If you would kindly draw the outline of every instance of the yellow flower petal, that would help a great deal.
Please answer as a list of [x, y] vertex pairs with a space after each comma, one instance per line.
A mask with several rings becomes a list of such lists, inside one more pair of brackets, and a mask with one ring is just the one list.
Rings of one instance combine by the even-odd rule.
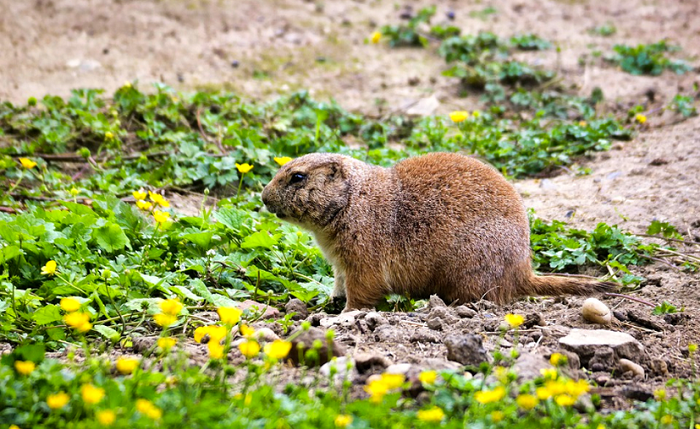
[[280, 340], [276, 340], [271, 343], [264, 345], [264, 353], [269, 357], [275, 359], [282, 359], [286, 357], [289, 353], [292, 346], [291, 342]]
[[159, 305], [160, 308], [163, 313], [175, 316], [180, 313], [184, 306], [178, 299], [167, 299], [160, 302]]
[[334, 424], [337, 428], [344, 428], [348, 426], [353, 421], [353, 417], [349, 415], [341, 414], [335, 417]]
[[81, 395], [84, 402], [91, 404], [95, 404], [101, 401], [104, 397], [105, 393], [104, 389], [96, 387], [91, 384], [86, 384], [81, 387]]
[[520, 326], [524, 321], [524, 317], [521, 315], [511, 314], [507, 314], [504, 318], [507, 323], [513, 328], [516, 328]]
[[60, 302], [60, 306], [64, 311], [69, 312], [74, 312], [80, 309], [81, 305], [80, 301], [74, 298], [68, 297], [66, 298], [62, 298]]
[[253, 165], [247, 164], [248, 163], [240, 164], [236, 163], [235, 165], [238, 171], [242, 174], [244, 174], [248, 172], [253, 169]]
[[69, 395], [64, 392], [59, 392], [57, 393], [48, 395], [46, 401], [49, 408], [54, 409], [58, 409], [62, 408], [67, 405], [70, 399]]
[[14, 366], [18, 373], [24, 375], [29, 375], [35, 370], [36, 366], [34, 362], [30, 361], [15, 361]]
[[244, 356], [249, 359], [255, 357], [260, 351], [260, 345], [255, 341], [249, 340], [239, 344], [239, 349]]
[[19, 158], [19, 160], [22, 166], [27, 169], [31, 169], [35, 167], [37, 164], [37, 163], [27, 158]]
[[103, 410], [96, 413], [96, 418], [100, 424], [107, 426], [108, 426], [114, 423], [116, 419], [116, 415], [114, 411], [110, 410]]
[[450, 119], [454, 122], [459, 123], [464, 121], [469, 117], [469, 113], [466, 111], [454, 111], [449, 114]]
[[169, 314], [163, 313], [158, 313], [153, 316], [155, 323], [162, 327], [167, 327], [173, 324], [177, 321], [177, 316]]
[[381, 32], [376, 31], [374, 32], [373, 32], [370, 39], [371, 43], [376, 44], [380, 41], [382, 36]]
[[168, 221], [170, 216], [168, 212], [164, 212], [159, 210], [155, 210], [153, 213], [154, 219], [156, 223], [160, 224], [164, 223]]
[[276, 163], [280, 166], [282, 166], [291, 161], [293, 159], [290, 157], [284, 156], [286, 157], [275, 157], [273, 158]]
[[57, 269], [57, 264], [54, 260], [50, 260], [42, 267], [41, 274], [44, 275], [54, 275]]
[[435, 406], [427, 410], [419, 410], [417, 414], [417, 418], [422, 421], [436, 423], [441, 422], [445, 415], [444, 411], [440, 407]]
[[236, 324], [240, 321], [240, 318], [243, 313], [243, 311], [237, 308], [233, 307], [217, 307], [217, 312], [222, 322], [227, 325], [232, 326]]
[[117, 360], [116, 364], [116, 368], [121, 374], [126, 375], [133, 373], [139, 366], [140, 362], [138, 359], [132, 358], [124, 358], [122, 357]]

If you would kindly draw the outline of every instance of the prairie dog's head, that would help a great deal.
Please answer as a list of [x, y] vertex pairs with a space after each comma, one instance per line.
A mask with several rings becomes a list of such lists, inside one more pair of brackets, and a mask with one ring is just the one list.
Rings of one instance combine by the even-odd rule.
[[275, 176], [263, 190], [262, 199], [269, 211], [274, 213], [281, 219], [312, 229], [328, 225], [343, 208], [348, 204], [350, 187], [345, 166], [346, 156], [334, 154], [309, 154], [293, 160], [282, 166]]

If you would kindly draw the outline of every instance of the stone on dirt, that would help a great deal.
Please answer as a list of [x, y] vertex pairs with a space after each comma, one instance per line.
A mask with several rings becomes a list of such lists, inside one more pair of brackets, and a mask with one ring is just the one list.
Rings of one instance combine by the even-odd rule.
[[377, 312], [373, 311], [366, 314], [364, 319], [367, 327], [370, 331], [374, 331], [378, 325], [388, 324], [388, 321], [382, 316]]
[[308, 308], [304, 302], [296, 298], [289, 301], [285, 306], [285, 310], [286, 314], [297, 313], [290, 318], [293, 320], [302, 320], [307, 318], [309, 314]]
[[251, 313], [258, 314], [262, 313], [260, 318], [265, 319], [280, 318], [280, 312], [275, 308], [262, 303], [257, 302], [252, 300], [245, 300], [237, 305], [238, 308], [243, 311], [249, 310]]
[[[309, 366], [323, 365], [333, 357], [339, 357], [345, 355], [345, 347], [333, 340], [327, 340], [325, 331], [321, 329], [313, 327], [306, 331], [300, 328], [290, 334], [292, 347], [287, 358], [296, 365], [303, 364]], [[316, 344], [321, 346], [316, 348]]]
[[470, 365], [477, 366], [484, 362], [488, 362], [489, 357], [483, 345], [482, 337], [473, 334], [453, 335], [447, 337], [443, 342], [447, 348], [447, 360], [458, 362], [464, 365]]
[[587, 366], [589, 362], [596, 352], [603, 347], [608, 347], [613, 350], [614, 355], [616, 359], [623, 358], [634, 359], [638, 359], [644, 351], [644, 347], [635, 339], [629, 334], [607, 330], [594, 330], [572, 329], [570, 333], [559, 340], [559, 344], [565, 349], [577, 354], [581, 360], [582, 366]]
[[627, 359], [619, 359], [619, 366], [623, 374], [628, 371], [634, 374], [635, 378], [639, 377], [643, 379], [645, 376], [645, 372], [643, 367]]
[[476, 311], [464, 305], [462, 305], [455, 308], [456, 315], [462, 318], [472, 318], [477, 315]]

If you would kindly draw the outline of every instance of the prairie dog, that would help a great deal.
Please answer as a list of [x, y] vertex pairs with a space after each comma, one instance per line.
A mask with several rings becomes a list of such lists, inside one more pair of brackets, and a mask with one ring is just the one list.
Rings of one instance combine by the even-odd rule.
[[479, 161], [459, 154], [437, 153], [406, 159], [389, 168], [373, 166], [344, 155], [315, 153], [303, 156], [285, 164], [262, 192], [262, 199], [267, 208], [279, 217], [311, 231], [334, 269], [335, 279], [334, 297], [347, 296], [346, 310], [373, 307], [384, 295], [394, 293], [422, 299], [434, 293], [446, 301], [471, 302], [484, 298], [502, 304], [521, 296], [536, 295], [588, 294], [614, 289], [614, 283], [560, 276], [536, 276], [532, 270], [528, 218], [519, 194], [497, 171]]

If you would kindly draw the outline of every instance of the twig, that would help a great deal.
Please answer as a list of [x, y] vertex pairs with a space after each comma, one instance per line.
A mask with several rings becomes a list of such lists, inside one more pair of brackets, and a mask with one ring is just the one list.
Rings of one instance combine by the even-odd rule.
[[18, 212], [13, 208], [9, 207], [0, 207], [0, 212], [9, 213], [14, 214]]
[[607, 296], [609, 296], [622, 298], [627, 299], [638, 302], [654, 308], [657, 306], [655, 304], [645, 300], [627, 295], [620, 294], [616, 293], [605, 293], [602, 295]]
[[643, 237], [657, 238], [658, 239], [668, 241], [672, 241], [686, 244], [695, 245], [700, 245], [700, 242], [683, 240], [674, 238], [648, 234], [640, 233], [636, 233], [635, 235]]

